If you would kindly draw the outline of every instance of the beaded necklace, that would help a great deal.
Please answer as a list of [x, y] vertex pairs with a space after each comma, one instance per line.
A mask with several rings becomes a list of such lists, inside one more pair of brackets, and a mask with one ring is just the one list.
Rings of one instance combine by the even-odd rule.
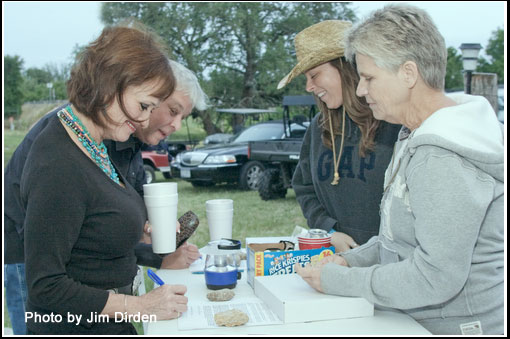
[[95, 162], [112, 180], [118, 184], [120, 184], [118, 176], [109, 158], [106, 147], [102, 141], [98, 146], [95, 140], [91, 137], [89, 132], [79, 119], [73, 112], [71, 107], [69, 106], [59, 111], [57, 114], [60, 120], [70, 127], [73, 132], [77, 135], [78, 139], [89, 153]]

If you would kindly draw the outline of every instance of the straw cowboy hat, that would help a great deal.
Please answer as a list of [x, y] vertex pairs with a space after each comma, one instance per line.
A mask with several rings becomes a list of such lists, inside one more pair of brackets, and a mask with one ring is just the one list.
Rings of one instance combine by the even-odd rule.
[[351, 22], [338, 20], [327, 20], [313, 25], [305, 29], [296, 35], [294, 40], [296, 55], [298, 62], [291, 72], [279, 82], [277, 89], [281, 89], [289, 83], [297, 76], [312, 68], [331, 60], [338, 58], [344, 55], [344, 37], [347, 30], [352, 26]]

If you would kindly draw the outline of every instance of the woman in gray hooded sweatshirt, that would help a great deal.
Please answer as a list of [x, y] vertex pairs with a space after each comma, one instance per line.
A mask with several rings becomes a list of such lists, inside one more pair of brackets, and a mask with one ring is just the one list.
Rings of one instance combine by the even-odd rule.
[[434, 334], [504, 334], [504, 138], [503, 129], [488, 101], [481, 96], [447, 95], [443, 92], [447, 52], [443, 38], [426, 12], [408, 5], [388, 5], [359, 24], [347, 34], [346, 57], [356, 62], [360, 80], [356, 95], [365, 97], [376, 119], [404, 125], [395, 146], [393, 158], [386, 172], [381, 207], [381, 222], [379, 235], [363, 245], [323, 261], [319, 267], [296, 267], [296, 271], [313, 287], [324, 293], [365, 298], [377, 305], [398, 309], [408, 314]]

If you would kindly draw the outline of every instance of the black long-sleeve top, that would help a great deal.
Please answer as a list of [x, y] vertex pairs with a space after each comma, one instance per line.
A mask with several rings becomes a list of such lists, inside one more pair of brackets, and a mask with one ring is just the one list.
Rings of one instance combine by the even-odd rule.
[[[298, 201], [310, 228], [319, 228], [328, 231], [332, 229], [348, 234], [359, 244], [363, 244], [373, 236], [378, 234], [380, 220], [379, 207], [383, 191], [384, 173], [390, 161], [395, 143], [401, 126], [381, 122], [375, 138], [376, 146], [374, 151], [368, 153], [365, 157], [361, 157], [358, 150], [361, 133], [359, 128], [347, 115], [346, 124], [344, 146], [338, 170], [340, 178], [338, 185], [331, 185], [334, 175], [334, 159], [332, 151], [324, 146], [321, 137], [321, 130], [319, 126], [320, 112], [312, 121], [306, 132], [301, 150], [299, 162], [293, 177], [292, 184]], [[341, 137], [336, 136], [335, 141], [337, 156], [341, 146]]]
[[[26, 210], [24, 226], [26, 276], [28, 292], [27, 311], [39, 314], [63, 314], [63, 322], [38, 322], [30, 318], [26, 325], [30, 331], [43, 334], [104, 334], [129, 333], [133, 330], [129, 323], [103, 322], [89, 324], [85, 321], [94, 313], [100, 314], [109, 298], [106, 289], [129, 285], [137, 271], [134, 248], [140, 239], [147, 216], [142, 198], [120, 173], [121, 180], [126, 184], [122, 187], [109, 178], [71, 139], [56, 116], [35, 140], [27, 158], [21, 179], [21, 200]], [[67, 321], [67, 313], [83, 316], [79, 326]]]
[[[6, 264], [24, 263], [23, 226], [25, 214], [20, 198], [20, 182], [24, 166], [29, 152], [36, 138], [47, 126], [50, 121], [56, 118], [56, 113], [68, 103], [57, 108], [40, 119], [29, 131], [12, 156], [4, 172], [4, 260]], [[145, 173], [141, 153], [142, 142], [132, 136], [127, 142], [120, 142], [109, 140], [104, 141], [111, 160], [118, 170], [142, 197], [143, 189], [142, 185], [146, 183]], [[135, 248], [138, 264], [157, 268], [161, 266], [162, 260], [160, 256], [152, 252], [152, 246], [140, 242]]]

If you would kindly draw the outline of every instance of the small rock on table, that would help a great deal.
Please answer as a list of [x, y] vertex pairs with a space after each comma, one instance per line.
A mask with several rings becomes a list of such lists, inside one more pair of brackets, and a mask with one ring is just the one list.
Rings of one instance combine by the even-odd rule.
[[239, 326], [243, 325], [249, 321], [248, 315], [241, 311], [237, 309], [233, 309], [228, 311], [216, 313], [214, 316], [215, 323], [219, 326], [223, 326], [230, 327]]
[[235, 293], [231, 290], [227, 288], [219, 290], [207, 293], [207, 298], [211, 301], [226, 301], [230, 300], [234, 297]]

